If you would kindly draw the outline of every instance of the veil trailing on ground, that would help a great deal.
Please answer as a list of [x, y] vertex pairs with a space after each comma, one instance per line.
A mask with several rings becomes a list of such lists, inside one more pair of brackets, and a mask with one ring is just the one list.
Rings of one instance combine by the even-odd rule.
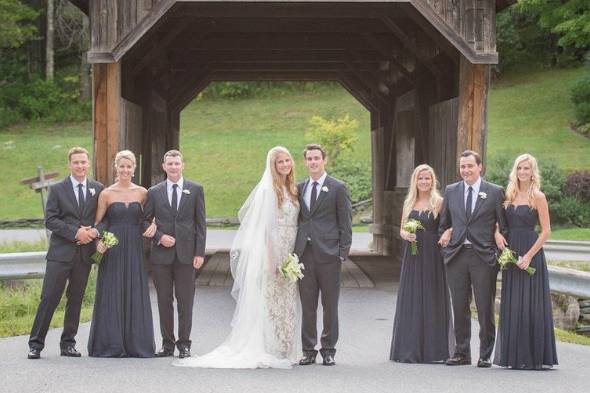
[[271, 168], [274, 149], [271, 149], [268, 153], [264, 172], [260, 181], [250, 194], [239, 212], [240, 225], [230, 251], [231, 271], [234, 281], [231, 293], [236, 302], [236, 306], [231, 324], [232, 330], [225, 342], [211, 352], [201, 357], [186, 359], [176, 362], [175, 365], [192, 367], [237, 368], [259, 368], [263, 367], [284, 368], [291, 368], [291, 360], [279, 358], [272, 354], [272, 349], [275, 345], [266, 307], [267, 303], [266, 282], [269, 273], [276, 275], [278, 242], [277, 233], [277, 218], [278, 210], [277, 197], [273, 187]]

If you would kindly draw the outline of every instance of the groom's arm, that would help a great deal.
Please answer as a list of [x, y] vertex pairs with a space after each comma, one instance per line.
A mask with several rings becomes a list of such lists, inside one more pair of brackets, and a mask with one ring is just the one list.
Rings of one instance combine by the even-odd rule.
[[339, 231], [339, 255], [342, 260], [347, 258], [351, 247], [352, 239], [352, 209], [350, 196], [347, 187], [342, 183], [338, 190], [337, 196], [337, 215]]
[[449, 188], [451, 186], [446, 186], [443, 199], [443, 203], [440, 214], [440, 218], [438, 231], [439, 233], [439, 237], [443, 235], [446, 230], [452, 227], [452, 220], [449, 208], [450, 193]]
[[503, 204], [505, 197], [503, 188], [498, 187], [498, 200], [496, 201], [496, 205], [495, 209], [496, 211], [496, 217], [499, 228], [502, 235], [507, 239], [508, 233], [508, 229], [504, 205]]
[[45, 225], [48, 230], [57, 235], [72, 242], [75, 242], [78, 229], [76, 226], [66, 223], [63, 218], [59, 203], [59, 187], [62, 185], [55, 185], [50, 188], [45, 210]]
[[[148, 191], [144, 208], [144, 213], [142, 222], [143, 232], [145, 232], [149, 226], [150, 226], [155, 215], [154, 190], [152, 186]], [[163, 234], [159, 229], [160, 228], [156, 228], [156, 232], [153, 238], [153, 240], [156, 244], [160, 244], [160, 240]]]
[[195, 256], [204, 257], [205, 255], [206, 233], [206, 214], [204, 198], [204, 194], [203, 187], [197, 184], [196, 189], [196, 197], [195, 220], [196, 229], [195, 250]]

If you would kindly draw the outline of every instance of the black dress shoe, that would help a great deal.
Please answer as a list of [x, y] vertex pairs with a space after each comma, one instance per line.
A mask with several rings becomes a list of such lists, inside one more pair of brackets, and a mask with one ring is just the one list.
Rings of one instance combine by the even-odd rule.
[[334, 356], [330, 354], [327, 354], [323, 356], [323, 365], [326, 366], [334, 366], [335, 364]]
[[180, 348], [179, 351], [179, 358], [186, 358], [191, 357], [190, 349], [188, 348]]
[[154, 354], [155, 357], [170, 357], [174, 356], [174, 349], [168, 349], [164, 347], [162, 347], [159, 351]]
[[61, 356], [72, 357], [81, 357], [81, 353], [76, 350], [74, 346], [69, 346], [61, 349]]
[[471, 360], [464, 356], [460, 355], [456, 355], [446, 360], [445, 364], [449, 366], [465, 365], [469, 365], [471, 364]]
[[300, 359], [299, 364], [300, 365], [310, 365], [315, 363], [316, 361], [317, 352], [313, 353], [304, 353], [303, 357]]
[[31, 348], [28, 354], [28, 359], [39, 359], [40, 357], [41, 349]]
[[480, 358], [477, 363], [477, 367], [482, 368], [491, 368], [492, 366], [490, 359], [484, 359]]

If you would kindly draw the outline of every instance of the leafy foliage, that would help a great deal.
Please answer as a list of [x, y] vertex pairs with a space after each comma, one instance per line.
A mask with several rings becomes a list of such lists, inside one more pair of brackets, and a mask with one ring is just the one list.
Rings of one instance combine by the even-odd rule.
[[352, 151], [357, 140], [358, 121], [350, 118], [349, 113], [337, 119], [326, 119], [320, 116], [313, 116], [310, 121], [310, 126], [305, 134], [306, 139], [315, 142], [320, 143], [326, 151], [329, 162], [334, 166], [338, 165], [338, 160], [343, 153]]
[[565, 193], [569, 196], [575, 197], [586, 202], [590, 202], [590, 171], [574, 171], [568, 175], [564, 189]]
[[372, 179], [370, 167], [368, 163], [359, 161], [343, 160], [332, 168], [330, 174], [346, 183], [351, 196], [352, 203], [354, 203], [369, 199], [372, 195]]
[[[589, 75], [578, 82], [573, 88], [571, 94], [571, 98], [575, 108], [575, 114], [578, 124], [582, 125], [590, 123], [590, 75]], [[588, 28], [590, 29], [590, 24]]]
[[36, 28], [32, 23], [38, 14], [34, 9], [24, 4], [18, 0], [0, 0], [0, 49], [5, 48], [15, 48], [21, 45], [33, 37], [36, 32]]

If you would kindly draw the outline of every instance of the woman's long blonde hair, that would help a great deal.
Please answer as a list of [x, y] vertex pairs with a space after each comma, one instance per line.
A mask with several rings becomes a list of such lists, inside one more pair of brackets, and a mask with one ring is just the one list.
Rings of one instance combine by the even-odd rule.
[[541, 184], [541, 178], [537, 161], [534, 156], [526, 153], [517, 157], [512, 168], [509, 178], [509, 182], [506, 191], [506, 195], [504, 203], [505, 208], [512, 204], [520, 188], [520, 182], [517, 176], [517, 171], [518, 165], [525, 161], [530, 163], [532, 173], [531, 180], [528, 190], [526, 190], [528, 198], [528, 206], [531, 208], [536, 208], [535, 197], [540, 192]]
[[435, 219], [437, 217], [441, 206], [442, 198], [438, 189], [438, 182], [433, 168], [426, 164], [421, 164], [415, 168], [412, 174], [411, 180], [407, 195], [403, 205], [402, 218], [402, 223], [406, 221], [418, 198], [417, 179], [420, 172], [427, 171], [430, 173], [432, 180], [432, 187], [430, 192], [429, 205], [428, 209], [433, 215]]
[[[281, 207], [285, 199], [283, 188], [286, 189], [289, 198], [294, 204], [298, 205], [298, 195], [297, 188], [295, 184], [295, 164], [289, 151], [285, 148], [281, 146], [277, 146], [271, 149], [271, 164], [270, 168], [272, 177], [273, 185], [277, 198], [279, 208]], [[286, 177], [284, 183], [281, 176], [278, 172], [276, 166], [276, 161], [280, 154], [285, 154], [290, 158], [293, 166], [290, 173]]]

